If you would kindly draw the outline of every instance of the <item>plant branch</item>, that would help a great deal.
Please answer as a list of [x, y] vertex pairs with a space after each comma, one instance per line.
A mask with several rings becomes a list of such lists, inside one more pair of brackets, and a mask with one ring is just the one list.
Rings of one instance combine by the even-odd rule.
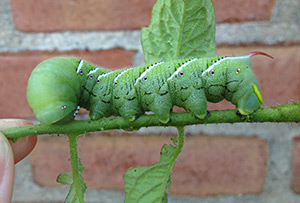
[[[73, 121], [67, 124], [59, 125], [36, 125], [15, 127], [3, 130], [1, 131], [8, 138], [14, 141], [21, 137], [33, 135], [48, 134], [84, 134], [90, 132], [109, 130], [115, 129], [136, 130], [142, 127], [159, 126], [172, 126], [176, 127], [197, 124], [222, 123], [227, 123], [246, 122], [244, 117], [239, 116], [236, 114], [236, 110], [218, 110], [216, 111], [211, 111], [209, 116], [202, 120], [195, 118], [192, 114], [187, 112], [177, 113], [172, 113], [170, 122], [166, 124], [161, 124], [155, 115], [144, 115], [132, 122], [127, 121], [119, 117], [114, 117], [106, 118], [94, 121]], [[300, 101], [277, 106], [262, 108], [253, 113], [247, 121], [248, 122], [300, 122]]]
[[68, 135], [69, 142], [70, 158], [71, 165], [72, 169], [73, 184], [75, 188], [76, 194], [76, 196], [78, 203], [84, 203], [83, 196], [83, 192], [81, 187], [81, 183], [79, 165], [79, 161], [77, 153], [77, 143], [78, 135], [74, 134], [76, 135]]

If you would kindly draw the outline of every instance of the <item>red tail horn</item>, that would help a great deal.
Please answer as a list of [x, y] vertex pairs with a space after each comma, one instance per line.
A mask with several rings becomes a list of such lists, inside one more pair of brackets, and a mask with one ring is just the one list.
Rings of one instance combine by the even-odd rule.
[[256, 52], [252, 52], [247, 55], [251, 57], [257, 55], [263, 55], [273, 59], [274, 58], [270, 55], [263, 52], [258, 52], [260, 51]]

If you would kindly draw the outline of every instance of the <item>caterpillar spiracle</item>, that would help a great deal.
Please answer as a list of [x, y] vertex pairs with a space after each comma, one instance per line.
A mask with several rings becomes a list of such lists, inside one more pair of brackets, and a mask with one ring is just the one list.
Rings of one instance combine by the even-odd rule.
[[237, 110], [243, 115], [247, 115], [258, 109], [263, 102], [256, 76], [252, 71], [250, 57], [256, 55], [272, 56], [262, 52], [253, 52], [247, 55], [232, 57], [223, 56], [217, 57], [194, 58], [165, 62], [160, 62], [126, 69], [111, 71], [98, 67], [84, 60], [73, 57], [58, 57], [45, 60], [34, 69], [28, 81], [27, 99], [37, 118], [43, 124], [56, 124], [70, 122], [81, 107], [90, 110], [90, 118], [93, 120], [114, 115], [118, 115], [127, 120], [132, 121], [147, 111], [151, 111], [158, 116], [160, 122], [165, 123], [169, 121], [170, 113], [174, 105], [181, 107], [190, 112], [200, 119], [204, 119], [207, 113], [207, 102], [218, 102], [225, 99], [236, 105]]

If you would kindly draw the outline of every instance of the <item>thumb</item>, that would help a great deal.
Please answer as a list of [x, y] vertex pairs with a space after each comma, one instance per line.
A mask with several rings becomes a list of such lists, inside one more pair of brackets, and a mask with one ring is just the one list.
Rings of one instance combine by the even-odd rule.
[[14, 177], [14, 159], [13, 154], [10, 143], [9, 142], [4, 135], [0, 132], [0, 202], [11, 202], [13, 189]]

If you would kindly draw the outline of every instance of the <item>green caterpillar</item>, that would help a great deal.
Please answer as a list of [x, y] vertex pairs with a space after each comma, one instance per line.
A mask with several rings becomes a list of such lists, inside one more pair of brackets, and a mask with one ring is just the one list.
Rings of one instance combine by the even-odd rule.
[[223, 56], [219, 57], [195, 58], [150, 64], [133, 68], [111, 71], [93, 65], [86, 61], [73, 57], [59, 57], [46, 60], [39, 64], [33, 71], [28, 82], [27, 97], [28, 101], [40, 123], [47, 124], [65, 123], [71, 121], [81, 107], [88, 109], [92, 120], [108, 117], [112, 115], [119, 115], [127, 120], [132, 121], [147, 111], [153, 111], [162, 123], [168, 123], [171, 110], [174, 105], [182, 107], [200, 119], [204, 119], [207, 113], [207, 101], [218, 102], [225, 98], [236, 106], [240, 114], [247, 115], [258, 109], [263, 102], [258, 83], [256, 77], [252, 71], [250, 57], [254, 55], [264, 55], [272, 58], [271, 56], [262, 52], [253, 52], [245, 56], [229, 57]]

